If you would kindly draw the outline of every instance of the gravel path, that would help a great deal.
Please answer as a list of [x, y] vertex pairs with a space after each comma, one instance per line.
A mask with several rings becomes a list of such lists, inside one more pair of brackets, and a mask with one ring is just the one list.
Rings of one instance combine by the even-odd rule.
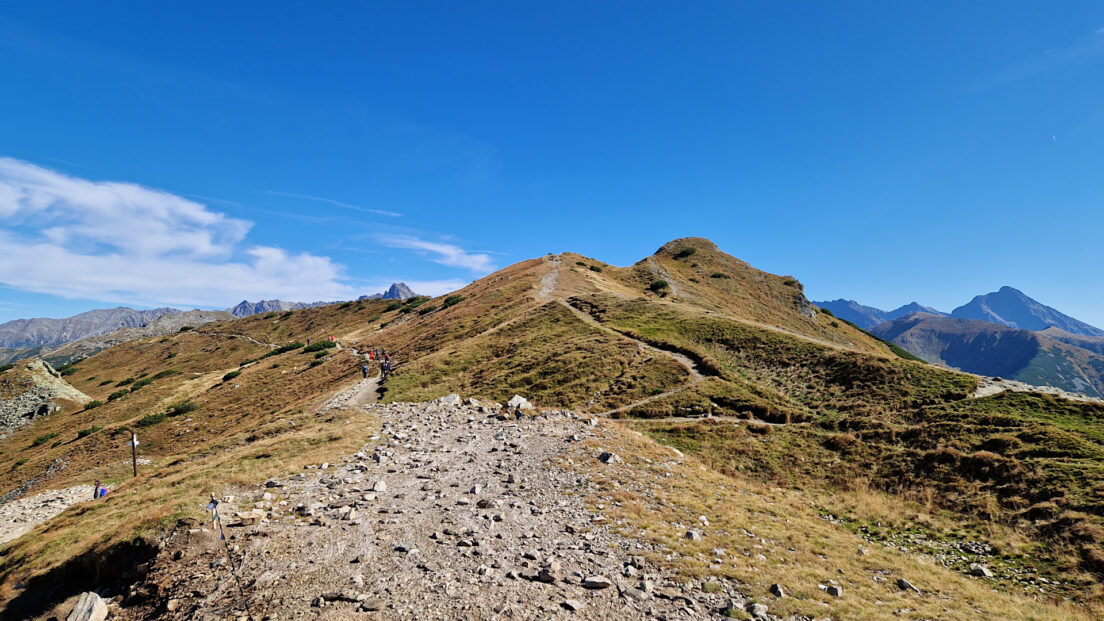
[[[605, 518], [588, 510], [584, 500], [595, 489], [589, 480], [560, 467], [558, 463], [591, 463], [593, 468], [625, 468], [616, 456], [603, 463], [588, 441], [596, 423], [562, 411], [518, 418], [495, 407], [461, 405], [455, 396], [430, 404], [362, 405], [366, 414], [380, 418], [383, 429], [364, 450], [345, 460], [239, 493], [234, 501], [222, 504], [223, 515], [246, 524], [227, 529], [253, 618], [508, 619], [709, 618], [730, 602], [740, 606], [746, 601], [733, 584], [724, 584], [722, 592], [694, 593], [643, 559], [653, 545], [613, 533]], [[118, 613], [124, 619], [161, 615], [167, 618], [208, 619], [241, 618], [245, 613], [222, 544], [210, 529], [196, 528], [171, 539], [157, 558], [145, 582]]]
[[85, 485], [56, 490], [50, 490], [25, 498], [8, 502], [0, 506], [0, 547], [16, 539], [30, 530], [36, 525], [52, 518], [78, 502], [91, 501], [93, 494], [93, 486]]

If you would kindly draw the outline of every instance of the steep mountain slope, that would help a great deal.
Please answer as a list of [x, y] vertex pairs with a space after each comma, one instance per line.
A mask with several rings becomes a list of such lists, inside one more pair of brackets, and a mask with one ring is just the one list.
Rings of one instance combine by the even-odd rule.
[[1104, 330], [1077, 320], [1034, 300], [1012, 287], [1004, 286], [999, 291], [977, 296], [967, 304], [953, 310], [951, 316], [955, 318], [992, 322], [1019, 329], [1038, 331], [1054, 327], [1073, 334], [1088, 336], [1104, 336]]
[[85, 405], [91, 399], [68, 384], [57, 371], [41, 360], [19, 361], [10, 368], [0, 373], [0, 435], [30, 423], [36, 418], [48, 415], [66, 409], [70, 411]]
[[[522, 261], [447, 296], [400, 301], [364, 300], [209, 324], [193, 330], [125, 342], [75, 364], [66, 378], [100, 405], [41, 417], [0, 440], [0, 491], [17, 496], [102, 479], [115, 486], [107, 501], [75, 506], [0, 550], [0, 600], [39, 615], [81, 589], [122, 594], [121, 612], [164, 614], [177, 592], [180, 614], [207, 603], [233, 608], [222, 585], [234, 584], [197, 529], [210, 494], [233, 495], [240, 509], [261, 502], [262, 524], [232, 528], [230, 545], [252, 550], [242, 568], [247, 598], [308, 612], [311, 602], [271, 576], [313, 574], [301, 560], [317, 556], [317, 568], [361, 570], [365, 589], [381, 578], [374, 563], [349, 563], [353, 544], [366, 554], [406, 554], [393, 546], [435, 546], [454, 529], [470, 544], [495, 528], [481, 514], [519, 521], [551, 510], [521, 485], [503, 503], [433, 482], [469, 470], [463, 488], [496, 486], [510, 474], [570, 482], [554, 489], [590, 511], [554, 538], [541, 521], [539, 536], [523, 540], [537, 559], [562, 554], [561, 540], [585, 550], [607, 540], [606, 520], [656, 553], [648, 557], [682, 581], [733, 580], [764, 596], [773, 581], [802, 596], [770, 601], [781, 613], [872, 619], [897, 606], [927, 617], [1090, 618], [1102, 596], [1094, 572], [1104, 570], [1099, 426], [1104, 408], [1031, 395], [967, 399], [978, 385], [975, 377], [896, 358], [885, 345], [808, 304], [797, 279], [764, 273], [722, 252], [706, 239], [675, 240], [631, 267], [615, 267], [570, 252]], [[480, 583], [512, 600], [555, 597], [552, 591], [522, 590], [502, 574], [524, 560], [510, 537], [478, 545], [454, 546], [459, 567], [413, 567], [444, 588]], [[969, 558], [994, 567], [1001, 592], [962, 576], [964, 553], [918, 558], [877, 542], [899, 530], [955, 545], [965, 536], [999, 548], [999, 556]], [[526, 396], [550, 415], [530, 427], [485, 400], [503, 401], [516, 393]], [[461, 413], [452, 402], [366, 411], [358, 403], [433, 399], [453, 392], [484, 400]], [[417, 511], [443, 512], [461, 522], [430, 540], [407, 528]], [[362, 352], [377, 347], [390, 352], [397, 367], [384, 381], [361, 379]], [[593, 437], [564, 408], [636, 420], [603, 422]], [[131, 481], [126, 441], [134, 430], [141, 439], [141, 457], [150, 460]], [[882, 579], [884, 566], [939, 597], [907, 593]], [[668, 464], [675, 453], [631, 431], [632, 427], [692, 455], [685, 463]], [[381, 588], [370, 594], [399, 611], [410, 597]], [[1087, 612], [1060, 603], [1027, 601], [1022, 593], [1084, 601]], [[291, 559], [297, 566], [266, 574], [256, 563], [265, 558]], [[473, 550], [494, 550], [501, 568], [471, 564]], [[561, 602], [540, 600], [543, 609], [519, 608], [523, 617], [555, 615]], [[834, 599], [816, 586], [845, 580], [846, 596]], [[374, 479], [391, 476], [395, 485], [424, 487], [371, 491]], [[623, 454], [626, 467], [596, 460], [602, 450]], [[684, 538], [708, 514], [703, 542]], [[715, 587], [701, 588], [684, 600], [704, 604]], [[346, 528], [376, 527], [372, 536], [340, 536]], [[296, 529], [317, 529], [308, 537], [324, 546], [307, 549]], [[362, 518], [339, 518], [340, 508], [353, 506]], [[1047, 576], [1043, 594], [1026, 576]], [[148, 561], [153, 581], [144, 581], [137, 568]], [[325, 461], [341, 470], [302, 469]], [[562, 419], [566, 429], [539, 430]], [[558, 579], [556, 589], [578, 587]]]
[[122, 307], [110, 309], [98, 309], [62, 319], [39, 318], [15, 320], [0, 324], [0, 348], [22, 348], [55, 346], [83, 338], [107, 333], [122, 328], [143, 326], [167, 314], [175, 313], [180, 311], [170, 308], [161, 308], [143, 311]]
[[1093, 350], [1074, 345], [1079, 342], [1092, 346], [1101, 346], [1089, 338], [1069, 335], [1060, 341], [1061, 333], [1044, 333], [1016, 329], [988, 322], [949, 318], [917, 313], [871, 328], [871, 333], [894, 343], [927, 361], [978, 374], [1016, 379], [1030, 384], [1052, 386], [1096, 397], [1104, 396], [1104, 356]]

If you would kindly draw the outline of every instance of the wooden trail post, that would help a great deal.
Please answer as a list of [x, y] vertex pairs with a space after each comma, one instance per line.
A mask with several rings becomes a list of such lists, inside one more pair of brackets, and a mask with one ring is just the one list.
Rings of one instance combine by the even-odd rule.
[[133, 476], [136, 477], [137, 475], [137, 463], [136, 450], [139, 443], [137, 438], [136, 433], [132, 433], [132, 439], [130, 443], [132, 447], [132, 458]]

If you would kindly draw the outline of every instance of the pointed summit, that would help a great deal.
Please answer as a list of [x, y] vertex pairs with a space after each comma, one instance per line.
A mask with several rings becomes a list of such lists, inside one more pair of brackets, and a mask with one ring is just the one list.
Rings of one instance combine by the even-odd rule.
[[394, 300], [404, 300], [418, 296], [407, 284], [401, 282], [399, 283], [394, 283], [384, 292], [361, 296], [359, 300], [387, 299]]
[[953, 310], [950, 317], [992, 322], [1015, 328], [1037, 331], [1051, 327], [1055, 327], [1073, 334], [1089, 336], [1104, 336], [1104, 331], [1066, 315], [1029, 297], [1020, 291], [1010, 286], [1003, 286], [996, 292], [977, 296], [967, 304]]

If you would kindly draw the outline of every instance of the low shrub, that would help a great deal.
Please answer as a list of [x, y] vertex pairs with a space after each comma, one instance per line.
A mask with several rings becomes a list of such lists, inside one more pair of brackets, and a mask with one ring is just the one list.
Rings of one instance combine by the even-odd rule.
[[443, 308], [449, 308], [457, 304], [465, 299], [463, 296], [457, 295], [450, 295], [444, 300], [443, 304]]
[[241, 371], [236, 370], [227, 373], [223, 377], [221, 381], [226, 382], [236, 378], [241, 375]]
[[114, 401], [123, 397], [127, 395], [129, 391], [125, 390], [122, 390], [111, 393], [108, 397], [108, 402]]
[[819, 312], [827, 315], [831, 317], [835, 317], [834, 313], [830, 310], [826, 308], [818, 308]]
[[796, 287], [797, 285], [797, 281], [793, 279], [788, 279], [783, 282], [783, 285], [791, 287]]
[[676, 259], [681, 259], [689, 257], [693, 255], [697, 252], [697, 249], [693, 247], [688, 247], [680, 250], [674, 257]]
[[385, 311], [388, 312], [398, 310], [403, 307], [403, 302], [392, 302], [386, 307]]
[[56, 432], [51, 432], [37, 437], [33, 440], [30, 446], [35, 447], [42, 445], [59, 436], [60, 434]]
[[855, 435], [848, 433], [838, 433], [828, 437], [825, 443], [828, 449], [839, 451], [845, 451], [855, 447], [861, 442]]
[[137, 380], [133, 377], [129, 377], [116, 383], [116, 387], [126, 386], [135, 382]]
[[336, 347], [336, 343], [328, 340], [323, 340], [321, 341], [317, 341], [308, 345], [303, 348], [303, 353], [316, 352]]
[[155, 413], [143, 417], [137, 420], [134, 424], [136, 427], [143, 428], [150, 427], [163, 422], [167, 419], [166, 414], [162, 413]]
[[1, 366], [0, 367], [0, 373], [5, 372], [14, 368], [15, 365], [12, 363], [8, 363]]
[[592, 264], [589, 268], [590, 271], [597, 272], [599, 273], [602, 272], [602, 268], [598, 266]]
[[113, 381], [113, 380], [108, 379], [110, 380], [105, 380], [101, 382], [100, 382], [99, 386], [105, 386], [114, 382]]
[[668, 287], [669, 285], [667, 281], [663, 280], [655, 280], [649, 285], [648, 289], [654, 292], [658, 292]]
[[154, 380], [161, 379], [175, 375], [178, 375], [182, 373], [181, 371], [173, 369], [169, 369], [157, 373], [153, 377]]
[[433, 312], [433, 311], [437, 310], [437, 306], [432, 305], [421, 308], [417, 313], [422, 316], [426, 315]]
[[726, 274], [719, 272], [715, 272], [711, 274], [710, 273], [710, 278], [719, 279], [730, 279], [731, 277]]
[[325, 357], [329, 355], [329, 353], [325, 351], [321, 351], [321, 352], [316, 353], [314, 357], [316, 359], [320, 359]]
[[585, 262], [581, 261], [576, 261], [576, 265], [586, 267], [587, 264]]
[[77, 438], [80, 439], [87, 437], [102, 430], [102, 427], [94, 425], [90, 427], [85, 429], [79, 430], [77, 434]]
[[271, 311], [273, 312], [269, 312], [264, 315], [263, 319], [272, 319], [277, 317], [278, 313]]
[[153, 382], [153, 378], [145, 378], [137, 381], [130, 387], [130, 392], [134, 392], [145, 386], [149, 385]]
[[188, 332], [193, 330], [196, 328], [193, 326], [182, 326], [179, 330], [180, 333]]
[[280, 317], [282, 318], [280, 319], [285, 319], [289, 318], [294, 315], [294, 311], [290, 310], [288, 310], [283, 313]]
[[99, 400], [91, 400], [85, 404], [84, 409], [85, 411], [90, 410], [103, 405], [103, 402]]
[[190, 401], [184, 401], [179, 403], [171, 404], [168, 408], [166, 414], [171, 417], [179, 416], [188, 413], [192, 412], [198, 409], [198, 405]]
[[313, 368], [318, 366], [324, 363], [325, 359], [315, 359], [310, 363], [309, 368]]

